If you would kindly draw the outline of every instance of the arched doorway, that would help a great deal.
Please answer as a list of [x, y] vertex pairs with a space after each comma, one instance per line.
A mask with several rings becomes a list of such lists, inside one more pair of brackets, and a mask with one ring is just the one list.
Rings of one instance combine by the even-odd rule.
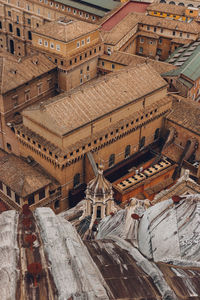
[[10, 53], [13, 54], [14, 54], [14, 41], [12, 40], [10, 40]]

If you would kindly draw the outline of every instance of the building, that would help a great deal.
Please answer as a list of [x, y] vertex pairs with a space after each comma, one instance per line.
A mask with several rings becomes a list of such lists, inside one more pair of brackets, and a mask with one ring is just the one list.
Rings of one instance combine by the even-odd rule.
[[200, 168], [198, 163], [200, 160], [200, 121], [199, 117], [200, 109], [199, 104], [194, 102], [191, 100], [182, 98], [177, 96], [178, 97], [174, 97], [171, 114], [170, 112], [165, 120], [165, 128], [172, 132], [173, 132], [171, 141], [163, 149], [162, 153], [174, 161], [178, 163], [179, 167], [179, 172], [180, 174], [181, 168], [190, 169], [190, 176], [196, 180], [199, 180], [200, 176]]
[[[59, 181], [62, 186], [63, 200], [63, 210], [70, 204], [65, 200], [71, 194], [71, 205], [73, 205], [72, 195], [83, 185], [93, 178], [96, 166], [100, 158], [102, 159], [106, 169], [112, 167], [126, 158], [142, 149], [155, 141], [155, 130], [158, 134], [163, 124], [163, 118], [166, 113], [170, 111], [171, 105], [171, 98], [167, 96], [167, 84], [153, 68], [148, 65], [144, 64], [134, 68], [123, 69], [116, 73], [109, 74], [82, 87], [75, 89], [69, 93], [63, 94], [51, 99], [48, 103], [27, 109], [23, 113], [23, 124], [15, 127], [16, 136], [19, 142], [20, 154], [25, 157], [31, 156], [39, 163], [53, 176]], [[130, 144], [128, 156], [125, 156], [125, 148]]]
[[190, 97], [195, 101], [200, 102], [200, 70], [199, 72], [200, 66], [200, 53], [199, 55], [200, 47], [200, 40], [198, 39], [197, 41], [186, 45], [176, 50], [170, 57], [167, 62], [177, 67], [176, 69], [166, 72], [162, 75], [168, 80], [169, 84], [173, 86], [178, 91], [181, 96], [186, 97]]
[[185, 1], [179, 0], [158, 0], [157, 3], [166, 3], [171, 5], [175, 5], [188, 7], [191, 8], [189, 7], [194, 8], [192, 7], [196, 8], [199, 8], [200, 6], [200, 1], [198, 0], [183, 0]]
[[0, 53], [0, 66], [1, 64], [0, 73], [1, 71], [0, 89], [0, 147], [8, 152], [12, 151], [18, 155], [19, 153], [18, 145], [13, 132], [13, 125], [21, 121], [20, 113], [25, 108], [36, 102], [41, 101], [56, 94], [57, 82], [57, 73], [56, 66], [51, 62], [42, 54], [29, 56], [18, 60], [15, 57], [8, 53]]
[[17, 1], [19, 0], [9, 0], [9, 2], [2, 1], [0, 5], [0, 44], [1, 50], [7, 51], [18, 57], [21, 57], [31, 53], [30, 47], [32, 38], [32, 30], [44, 24], [62, 17], [68, 16], [71, 19], [75, 19], [82, 20], [89, 23], [95, 23], [107, 13], [121, 4], [113, 0], [101, 1], [80, 1], [82, 2], [72, 0], [66, 1], [57, 1], [37, 0], [32, 2], [25, 0]]
[[105, 46], [105, 51], [108, 55], [117, 50], [148, 57], [162, 60], [166, 60], [173, 51], [180, 46], [192, 41], [196, 41], [199, 35], [199, 24], [194, 21], [186, 23], [181, 21], [164, 18], [159, 18], [154, 16], [137, 13], [131, 13], [126, 16], [108, 31], [103, 29], [101, 30]]
[[106, 74], [112, 72], [118, 71], [118, 70], [126, 67], [127, 66], [135, 67], [141, 64], [145, 63], [150, 65], [162, 76], [163, 73], [176, 69], [177, 67], [169, 63], [159, 61], [141, 56], [128, 53], [119, 51], [114, 51], [111, 55], [107, 55], [105, 54], [100, 57], [98, 61], [98, 73], [101, 74]]
[[37, 165], [33, 166], [26, 161], [18, 157], [13, 154], [9, 154], [1, 150], [0, 153], [0, 197], [1, 201], [5, 203], [10, 209], [14, 209], [20, 212], [22, 211], [22, 206], [27, 203], [32, 211], [37, 207], [44, 206], [48, 206], [52, 208], [55, 212], [59, 212], [60, 187], [57, 181], [50, 176], [43, 170]]
[[32, 48], [33, 50], [44, 54], [59, 67], [58, 73], [59, 89], [67, 91], [78, 86], [87, 81], [97, 76], [97, 67], [98, 57], [103, 53], [104, 49], [100, 34], [98, 30], [99, 26], [81, 21], [62, 18], [58, 20], [41, 26], [34, 31], [32, 35]]

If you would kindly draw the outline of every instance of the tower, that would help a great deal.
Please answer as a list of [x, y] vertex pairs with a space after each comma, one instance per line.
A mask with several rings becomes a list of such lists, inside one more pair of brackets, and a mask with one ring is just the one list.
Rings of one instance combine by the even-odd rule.
[[114, 200], [113, 195], [112, 184], [108, 181], [105, 178], [103, 174], [103, 167], [101, 164], [99, 167], [97, 176], [87, 184], [86, 195], [85, 199], [86, 201], [85, 210], [82, 215], [80, 219], [84, 219], [85, 217], [90, 215], [91, 217], [90, 229], [92, 228], [93, 224], [96, 219], [101, 219], [110, 214], [110, 213], [114, 208]]

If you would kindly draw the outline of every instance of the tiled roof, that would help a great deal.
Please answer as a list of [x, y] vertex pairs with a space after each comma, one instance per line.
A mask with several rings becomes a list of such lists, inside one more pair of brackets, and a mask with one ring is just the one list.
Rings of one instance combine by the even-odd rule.
[[142, 64], [136, 68], [127, 68], [114, 73], [109, 74], [89, 84], [65, 94], [61, 95], [61, 99], [56, 101], [51, 100], [48, 105], [46, 102], [41, 110], [38, 106], [26, 109], [23, 113], [23, 115], [31, 119], [59, 135], [64, 135], [95, 120], [120, 108], [131, 103], [136, 100], [159, 89], [166, 87], [166, 83], [156, 71], [150, 66], [146, 64]]
[[115, 52], [114, 52], [110, 55], [102, 55], [101, 58], [102, 60], [106, 60], [111, 62], [115, 62], [122, 65], [126, 66], [130, 66], [134, 67], [141, 64], [145, 63], [150, 65], [160, 74], [164, 73], [164, 72], [176, 69], [176, 66], [170, 64], [165, 62], [158, 61], [144, 57], [136, 55], [118, 51], [117, 51]]
[[47, 36], [53, 39], [65, 42], [68, 42], [85, 35], [98, 29], [100, 27], [97, 25], [86, 22], [78, 20], [72, 20], [68, 18], [64, 17], [66, 18], [61, 18], [58, 20], [48, 23], [45, 24], [35, 29], [36, 34]]
[[162, 12], [173, 14], [181, 15], [181, 16], [185, 14], [186, 7], [184, 6], [175, 5], [162, 3], [152, 3], [152, 4], [148, 6], [147, 11], [151, 11]]
[[172, 109], [171, 113], [167, 116], [167, 119], [188, 129], [189, 130], [194, 132], [195, 134], [200, 135], [200, 107], [199, 103], [196, 103], [196, 102], [189, 99], [185, 99], [181, 97], [175, 97], [174, 95], [174, 100], [172, 105]]
[[0, 159], [0, 179], [3, 183], [9, 187], [21, 197], [25, 197], [42, 188], [46, 186], [51, 183], [51, 180], [46, 176], [39, 172], [33, 167], [18, 157], [12, 154], [4, 154]]
[[43, 55], [41, 54], [34, 55], [23, 58], [21, 60], [17, 60], [16, 58], [11, 55], [0, 53], [0, 93], [3, 94], [18, 87], [23, 84], [57, 67]]
[[172, 64], [178, 67], [178, 68], [173, 70], [166, 73], [167, 76], [178, 76], [181, 74], [193, 81], [197, 80], [200, 76], [200, 38], [196, 41], [178, 48], [168, 59], [167, 62]]

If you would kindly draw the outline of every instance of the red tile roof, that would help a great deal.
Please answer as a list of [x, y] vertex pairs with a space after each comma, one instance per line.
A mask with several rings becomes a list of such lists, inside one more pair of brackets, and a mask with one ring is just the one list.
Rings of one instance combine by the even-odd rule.
[[145, 13], [147, 8], [150, 4], [151, 3], [146, 3], [142, 2], [130, 1], [132, 2], [127, 2], [127, 4], [123, 6], [118, 10], [109, 18], [102, 24], [102, 28], [106, 31], [108, 31], [110, 30], [117, 24], [126, 16], [130, 13], [132, 12], [141, 13]]

